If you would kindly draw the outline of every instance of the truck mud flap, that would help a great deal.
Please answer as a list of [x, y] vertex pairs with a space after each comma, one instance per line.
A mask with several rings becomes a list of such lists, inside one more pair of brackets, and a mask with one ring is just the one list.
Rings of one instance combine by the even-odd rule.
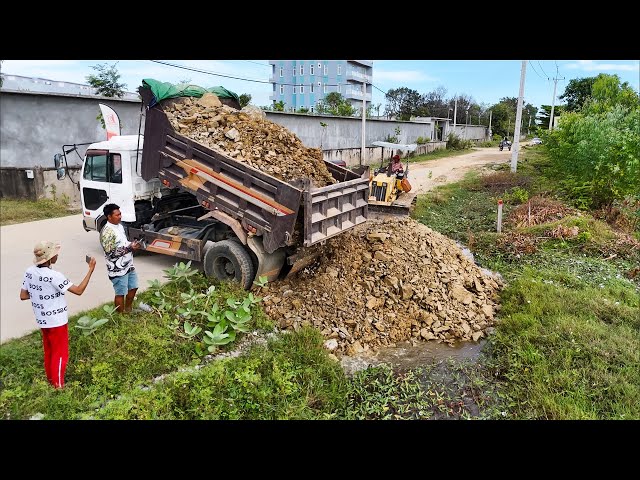
[[202, 261], [204, 242], [198, 239], [190, 239], [175, 235], [164, 234], [150, 231], [133, 228], [128, 228], [129, 238], [132, 241], [136, 239], [143, 239], [147, 246], [144, 250], [151, 252], [163, 254], [189, 260]]
[[366, 221], [368, 216], [369, 179], [368, 173], [362, 177], [320, 188], [311, 188], [307, 180], [304, 191], [304, 246], [310, 246], [344, 232]]

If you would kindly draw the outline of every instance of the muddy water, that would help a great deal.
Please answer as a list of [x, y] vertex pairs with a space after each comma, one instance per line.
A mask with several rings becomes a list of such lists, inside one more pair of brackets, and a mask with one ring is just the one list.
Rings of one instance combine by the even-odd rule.
[[380, 348], [374, 353], [366, 352], [350, 357], [343, 357], [342, 362], [343, 367], [348, 374], [366, 368], [370, 365], [377, 365], [385, 363], [390, 364], [395, 370], [404, 371], [425, 365], [440, 362], [452, 358], [458, 361], [477, 361], [486, 341], [484, 339], [477, 342], [458, 342], [451, 345], [431, 341], [419, 342], [415, 346], [408, 342], [402, 342], [393, 347]]

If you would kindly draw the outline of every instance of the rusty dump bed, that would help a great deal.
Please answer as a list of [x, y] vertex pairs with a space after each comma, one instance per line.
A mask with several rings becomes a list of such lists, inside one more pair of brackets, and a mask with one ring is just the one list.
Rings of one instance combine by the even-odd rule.
[[309, 180], [295, 186], [258, 170], [223, 153], [212, 149], [174, 131], [162, 108], [163, 101], [149, 108], [155, 99], [149, 87], [139, 88], [146, 111], [142, 165], [142, 176], [146, 181], [158, 177], [165, 185], [192, 193], [205, 208], [226, 213], [246, 226], [256, 229], [256, 234], [262, 235], [264, 248], [269, 254], [283, 246], [292, 245], [299, 211], [303, 207], [302, 229], [302, 245], [310, 246], [350, 229], [367, 220], [368, 212], [369, 179], [367, 170], [361, 176], [341, 167], [328, 163], [327, 167], [338, 183], [323, 188], [311, 188]]

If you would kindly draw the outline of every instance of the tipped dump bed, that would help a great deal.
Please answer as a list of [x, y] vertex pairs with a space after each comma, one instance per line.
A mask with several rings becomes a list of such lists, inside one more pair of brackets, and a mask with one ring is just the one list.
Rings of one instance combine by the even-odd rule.
[[218, 210], [240, 222], [245, 230], [262, 236], [264, 248], [269, 254], [281, 247], [295, 244], [301, 235], [301, 245], [309, 246], [348, 230], [366, 221], [368, 214], [368, 170], [362, 176], [327, 162], [327, 167], [338, 183], [320, 188], [312, 188], [309, 181], [287, 183], [252, 167], [231, 157], [223, 152], [214, 150], [174, 131], [162, 107], [164, 102], [155, 103], [153, 94], [148, 87], [141, 87], [139, 91], [146, 109], [142, 170], [144, 180], [159, 178], [165, 186], [187, 191], [195, 195], [201, 205], [210, 210]]

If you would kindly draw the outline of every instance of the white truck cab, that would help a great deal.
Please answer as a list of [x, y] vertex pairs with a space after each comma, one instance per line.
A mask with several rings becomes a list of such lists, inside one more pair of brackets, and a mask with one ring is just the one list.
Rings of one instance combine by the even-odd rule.
[[104, 206], [109, 203], [114, 203], [120, 206], [123, 222], [136, 222], [136, 211], [135, 202], [142, 200], [150, 200], [154, 197], [161, 198], [163, 188], [159, 179], [152, 179], [147, 182], [140, 176], [141, 168], [143, 141], [143, 135], [125, 135], [113, 137], [109, 140], [94, 143], [89, 146], [85, 154], [80, 180], [80, 190], [83, 213], [83, 225], [86, 231], [95, 230], [99, 231], [106, 220], [102, 211]]

